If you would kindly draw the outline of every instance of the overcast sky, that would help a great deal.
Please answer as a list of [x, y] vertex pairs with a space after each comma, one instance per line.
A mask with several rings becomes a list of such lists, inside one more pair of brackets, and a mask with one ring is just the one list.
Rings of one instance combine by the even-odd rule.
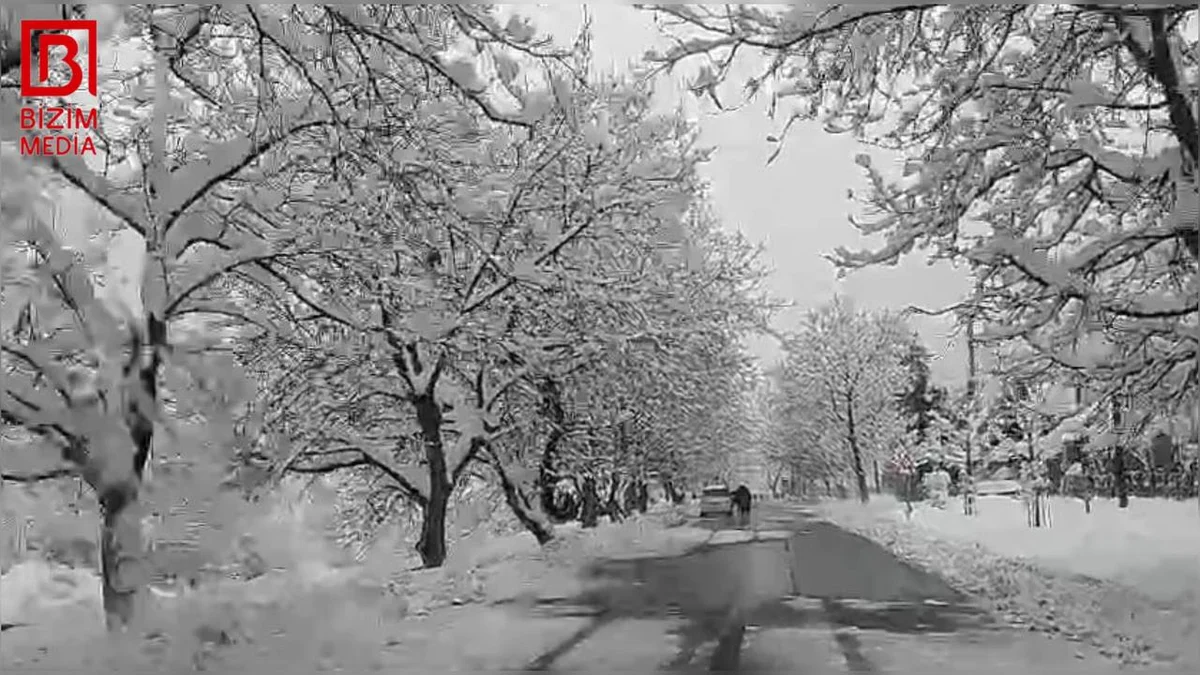
[[[857, 208], [847, 197], [848, 189], [864, 190], [867, 181], [852, 159], [865, 149], [847, 136], [826, 134], [818, 125], [793, 126], [783, 154], [768, 167], [766, 161], [772, 148], [766, 139], [780, 127], [767, 117], [764, 104], [751, 104], [733, 112], [719, 113], [711, 106], [701, 106], [675, 82], [664, 82], [659, 91], [665, 105], [685, 104], [696, 116], [702, 132], [702, 142], [718, 149], [704, 172], [711, 183], [716, 209], [728, 227], [741, 230], [748, 238], [765, 246], [768, 265], [772, 268], [771, 289], [776, 295], [795, 304], [797, 309], [780, 318], [781, 327], [793, 323], [803, 310], [820, 304], [837, 292], [851, 296], [861, 306], [898, 309], [911, 305], [938, 309], [959, 300], [967, 289], [966, 273], [943, 265], [929, 268], [921, 257], [912, 257], [896, 267], [859, 271], [841, 282], [823, 255], [840, 246], [856, 247], [865, 243], [847, 219]], [[588, 3], [593, 29], [593, 50], [600, 69], [624, 69], [650, 49], [665, 45], [651, 14], [617, 2]], [[914, 317], [913, 323], [935, 355], [934, 374], [941, 382], [961, 382], [965, 377], [965, 350], [960, 340], [952, 339], [952, 324], [946, 320]], [[552, 5], [516, 5], [507, 7], [532, 18], [540, 30], [564, 42], [572, 39], [582, 24], [583, 6], [564, 3]], [[753, 352], [768, 362], [778, 358], [778, 345], [770, 338], [753, 340]], [[872, 154], [886, 162], [895, 159]]]

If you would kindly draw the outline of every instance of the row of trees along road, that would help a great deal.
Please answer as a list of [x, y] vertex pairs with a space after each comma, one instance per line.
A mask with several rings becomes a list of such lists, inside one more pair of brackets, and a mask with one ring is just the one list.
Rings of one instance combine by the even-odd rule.
[[[185, 503], [205, 520], [251, 506], [241, 498], [270, 490], [285, 473], [340, 473], [386, 485], [396, 504], [419, 508], [422, 524], [417, 550], [428, 567], [441, 565], [446, 555], [445, 512], [466, 473], [485, 476], [501, 486], [509, 507], [540, 542], [553, 537], [553, 481], [575, 478], [588, 499], [652, 474], [684, 486], [741, 431], [725, 412], [753, 382], [741, 339], [769, 316], [755, 249], [717, 224], [695, 169], [708, 156], [679, 114], [652, 112], [648, 84], [592, 74], [586, 33], [568, 50], [539, 39], [530, 23], [487, 6], [315, 6], [284, 8], [229, 6], [34, 7], [4, 11], [3, 78], [17, 77], [17, 19], [81, 10], [100, 20], [102, 47], [138, 55], [104, 80], [99, 164], [65, 156], [24, 159], [4, 150], [3, 243], [5, 266], [2, 412], [6, 430], [21, 429], [26, 442], [4, 446], [4, 479], [18, 483], [80, 475], [101, 503], [104, 606], [112, 629], [126, 628], [137, 616], [148, 573], [140, 524], [149, 511]], [[103, 263], [107, 238], [137, 243], [140, 273], [123, 292], [102, 288], [118, 265]], [[3, 136], [17, 138], [16, 101], [4, 88]], [[70, 244], [59, 227], [99, 235], [90, 246]], [[87, 205], [56, 224], [56, 206], [74, 201]]]
[[[858, 158], [870, 187], [856, 196], [869, 214], [855, 225], [882, 244], [865, 251], [838, 250], [832, 258], [845, 270], [895, 263], [910, 251], [969, 267], [978, 284], [964, 302], [944, 310], [979, 323], [979, 345], [1012, 355], [996, 378], [1028, 381], [1031, 392], [1047, 380], [1080, 388], [1088, 394], [1077, 417], [1098, 451], [1112, 452], [1130, 434], [1157, 420], [1194, 416], [1197, 405], [1198, 322], [1197, 271], [1200, 189], [1197, 176], [1200, 12], [1194, 5], [1076, 5], [898, 6], [883, 8], [836, 5], [786, 7], [647, 5], [675, 41], [671, 48], [648, 58], [666, 68], [694, 60], [700, 69], [692, 89], [722, 106], [734, 86], [768, 100], [784, 129], [770, 140], [782, 147], [794, 122], [815, 121], [871, 145], [899, 152], [907, 160], [899, 177], [877, 168], [866, 153]], [[749, 55], [764, 57], [748, 80], [729, 83]], [[984, 428], [986, 405], [971, 401], [966, 411], [973, 429]]]
[[907, 441], [907, 411], [901, 399], [913, 384], [904, 363], [909, 351], [920, 344], [899, 315], [856, 308], [851, 301], [840, 296], [806, 314], [795, 332], [784, 336], [784, 360], [773, 374], [771, 391], [762, 402], [768, 410], [764, 429], [768, 460], [777, 480], [786, 472], [794, 490], [806, 492], [817, 482], [840, 483], [847, 477], [854, 483], [859, 499], [868, 501], [871, 482], [878, 481], [877, 466], [888, 459], [891, 449]]

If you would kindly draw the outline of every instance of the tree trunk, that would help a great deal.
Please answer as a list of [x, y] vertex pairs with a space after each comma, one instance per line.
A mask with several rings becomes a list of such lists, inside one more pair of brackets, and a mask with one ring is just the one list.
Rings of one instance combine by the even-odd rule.
[[439, 568], [445, 561], [447, 552], [445, 532], [447, 511], [453, 486], [450, 479], [441, 435], [442, 417], [441, 407], [430, 392], [414, 396], [413, 402], [421, 432], [429, 480], [429, 495], [422, 507], [422, 521], [421, 534], [416, 546], [425, 568]]
[[[125, 366], [126, 375], [135, 374], [140, 396], [131, 396], [120, 422], [107, 417], [102, 422], [104, 431], [97, 434], [95, 441], [101, 443], [123, 443], [127, 437], [132, 447], [110, 449], [99, 456], [131, 454], [128, 474], [119, 477], [107, 475], [100, 463], [84, 467], [84, 479], [96, 493], [101, 509], [101, 569], [102, 597], [107, 629], [114, 632], [126, 630], [135, 619], [144, 600], [149, 580], [142, 526], [143, 507], [140, 503], [140, 489], [153, 444], [155, 407], [158, 393], [157, 382], [161, 349], [166, 343], [165, 324], [151, 315], [147, 321], [145, 337], [136, 331], [132, 333], [131, 359]], [[146, 343], [151, 349], [142, 349]]]
[[500, 481], [506, 502], [522, 526], [533, 535], [540, 545], [544, 545], [554, 540], [553, 526], [537, 512], [534, 506], [517, 484], [513, 481], [503, 466], [502, 462], [493, 454], [493, 466]]
[[538, 382], [538, 388], [541, 399], [541, 413], [550, 424], [550, 429], [543, 448], [539, 464], [539, 498], [542, 510], [553, 522], [565, 522], [575, 516], [568, 510], [560, 509], [557, 497], [557, 488], [559, 480], [557, 465], [560, 444], [563, 437], [566, 416], [561, 400], [561, 393], [557, 384], [552, 378], [544, 377]]
[[609, 517], [612, 522], [619, 522], [624, 519], [625, 515], [620, 502], [621, 486], [622, 481], [618, 474], [613, 474], [610, 478], [607, 493], [603, 510]]
[[[144, 409], [141, 397], [130, 397], [122, 418], [104, 413], [91, 419], [92, 431], [89, 450], [82, 472], [83, 478], [97, 496], [101, 513], [100, 559], [101, 567], [102, 597], [108, 631], [118, 632], [127, 629], [137, 617], [137, 613], [147, 590], [148, 574], [142, 526], [143, 508], [139, 501], [143, 473], [148, 461], [153, 439], [153, 412]], [[125, 375], [135, 372], [142, 393], [152, 402], [157, 392], [152, 370], [158, 367], [153, 357], [145, 364], [138, 358], [127, 363]], [[132, 350], [136, 355], [142, 352], [140, 339], [135, 339]], [[128, 465], [117, 459], [126, 458]], [[109, 448], [100, 444], [114, 444]]]
[[431, 489], [429, 499], [422, 508], [422, 524], [420, 537], [416, 545], [416, 549], [422, 560], [423, 568], [437, 568], [444, 564], [448, 552], [445, 539], [446, 517], [449, 493], [445, 490]]
[[561, 433], [556, 429], [552, 429], [545, 444], [539, 464], [538, 483], [539, 494], [542, 510], [552, 519], [561, 522], [567, 518], [566, 514], [560, 513], [557, 497], [558, 477], [554, 467], [556, 461], [558, 441]]
[[644, 513], [648, 510], [648, 493], [646, 489], [645, 483], [637, 479], [631, 479], [626, 484], [624, 492], [624, 509], [626, 513], [631, 513], [635, 512]]
[[847, 426], [848, 439], [852, 453], [853, 468], [855, 473], [860, 501], [864, 504], [868, 503], [870, 498], [866, 475], [856, 433], [852, 395], [848, 392], [846, 396]]
[[600, 513], [600, 499], [595, 478], [589, 475], [583, 479], [581, 489], [581, 496], [580, 522], [584, 528], [593, 528], [597, 526]]
[[[966, 388], [967, 414], [967, 431], [964, 444], [965, 458], [965, 468], [967, 476], [973, 479], [973, 439], [976, 431], [974, 413], [976, 409], [976, 398], [978, 386], [977, 371], [976, 336], [975, 330], [976, 316], [972, 315], [966, 318], [967, 377]], [[976, 297], [980, 297], [982, 293], [983, 276], [973, 273]]]
[[1118, 508], [1127, 508], [1129, 504], [1129, 490], [1125, 458], [1125, 449], [1119, 446], [1113, 449], [1112, 470], [1115, 496], [1118, 498]]
[[[1129, 503], [1128, 485], [1126, 478], [1126, 472], [1125, 453], [1123, 445], [1124, 435], [1117, 432], [1117, 441], [1111, 456], [1111, 468], [1113, 480], [1113, 490], [1118, 500], [1118, 508], [1127, 508]], [[1112, 424], [1114, 430], [1122, 430], [1124, 412], [1119, 401], [1115, 398], [1111, 401]]]
[[136, 482], [107, 486], [100, 498], [102, 517], [100, 556], [101, 563], [102, 599], [108, 631], [118, 632], [127, 629], [137, 616], [137, 610], [144, 598], [148, 582], [142, 531], [142, 516]]

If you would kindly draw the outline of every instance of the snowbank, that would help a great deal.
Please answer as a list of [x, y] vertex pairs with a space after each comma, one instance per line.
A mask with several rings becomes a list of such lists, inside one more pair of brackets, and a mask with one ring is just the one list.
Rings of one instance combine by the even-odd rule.
[[103, 622], [103, 611], [100, 603], [101, 591], [99, 579], [89, 570], [78, 570], [51, 564], [37, 560], [28, 560], [16, 564], [0, 577], [0, 620], [4, 623], [36, 623], [47, 616], [53, 616], [65, 611], [89, 616], [99, 622]]
[[1107, 500], [1096, 500], [1091, 514], [1084, 513], [1081, 502], [1063, 498], [1051, 500], [1051, 527], [1029, 528], [1021, 502], [1005, 498], [981, 499], [977, 517], [964, 516], [955, 501], [944, 511], [919, 504], [910, 521], [905, 517], [903, 504], [883, 496], [865, 507], [852, 502], [825, 502], [818, 509], [829, 520], [878, 542], [900, 556], [946, 577], [951, 583], [991, 603], [998, 614], [1016, 624], [1096, 645], [1102, 652], [1126, 662], [1178, 661], [1200, 667], [1200, 612], [1195, 599], [1200, 596], [1200, 543], [1195, 504], [1134, 500], [1126, 511]]
[[[364, 673], [402, 660], [406, 665], [423, 664], [443, 670], [463, 667], [454, 657], [471, 658], [472, 670], [517, 668], [525, 654], [539, 644], [529, 636], [558, 634], [569, 627], [562, 617], [538, 617], [519, 610], [527, 601], [574, 597], [584, 590], [583, 568], [596, 558], [679, 554], [710, 539], [712, 531], [669, 526], [678, 521], [672, 511], [662, 511], [591, 529], [559, 527], [557, 541], [542, 548], [526, 533], [498, 537], [472, 536], [456, 543], [444, 567], [425, 571], [404, 567], [410, 560], [395, 557], [386, 565], [390, 550], [356, 568], [310, 561], [248, 581], [221, 581], [180, 597], [155, 599], [153, 624], [163, 636], [124, 651], [120, 665], [127, 670], [146, 666], [136, 654], [154, 653], [159, 667], [204, 658], [219, 658], [224, 673], [339, 667]], [[2, 667], [6, 671], [33, 666], [40, 670], [68, 672], [98, 668], [96, 640], [103, 636], [98, 579], [88, 572], [70, 570], [72, 595], [40, 563], [18, 566], [3, 577], [1, 606], [7, 608], [50, 607], [46, 612], [17, 614], [14, 620], [36, 622], [19, 644], [9, 638], [26, 628], [5, 632]], [[93, 629], [62, 631], [63, 619], [54, 609], [69, 605], [85, 607], [92, 615], [80, 619]], [[454, 649], [424, 656], [417, 645], [454, 645]], [[479, 630], [487, 625], [498, 637], [484, 641]], [[213, 646], [226, 638], [236, 644], [230, 648]]]
[[545, 548], [538, 548], [529, 534], [493, 539], [473, 557], [481, 563], [476, 568], [483, 594], [489, 602], [511, 602], [524, 600], [574, 597], [583, 590], [582, 571], [589, 561], [604, 558], [627, 558], [680, 555], [710, 540], [714, 532], [700, 528], [669, 525], [676, 519], [668, 512], [659, 512], [636, 517], [621, 523], [603, 523], [593, 529], [584, 529], [575, 524], [557, 527], [557, 540]]
[[[956, 501], [941, 510], [918, 504], [910, 521], [906, 521], [903, 506], [890, 498], [877, 498], [867, 507], [874, 515], [907, 524], [943, 538], [981, 545], [1001, 556], [1026, 559], [1055, 570], [1119, 583], [1136, 589], [1157, 600], [1170, 602], [1188, 598], [1200, 598], [1200, 518], [1195, 503], [1132, 498], [1128, 509], [1119, 509], [1114, 500], [1096, 499], [1090, 515], [1079, 500], [1055, 497], [1050, 499], [1050, 527], [1029, 528], [1021, 501], [1007, 498], [980, 499], [977, 516], [966, 517]], [[824, 508], [832, 514], [861, 509], [854, 503], [829, 503]]]

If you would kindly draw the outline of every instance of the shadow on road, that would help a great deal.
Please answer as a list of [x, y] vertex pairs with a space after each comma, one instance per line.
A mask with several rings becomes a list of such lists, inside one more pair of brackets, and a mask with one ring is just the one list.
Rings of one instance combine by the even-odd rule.
[[[584, 609], [596, 617], [596, 628], [616, 619], [662, 617], [682, 619], [681, 648], [675, 667], [691, 662], [699, 645], [717, 640], [709, 670], [736, 673], [742, 637], [748, 626], [760, 628], [817, 626], [848, 627], [897, 633], [951, 633], [964, 628], [989, 627], [990, 618], [942, 579], [903, 562], [873, 542], [824, 522], [776, 515], [766, 517], [774, 528], [787, 521], [792, 535], [787, 539], [703, 547], [682, 556], [599, 561], [588, 570], [590, 589], [577, 598], [543, 601], [540, 610], [552, 613]], [[854, 636], [838, 635], [849, 665], [857, 648]], [[542, 658], [532, 670], [551, 670], [553, 659]]]

